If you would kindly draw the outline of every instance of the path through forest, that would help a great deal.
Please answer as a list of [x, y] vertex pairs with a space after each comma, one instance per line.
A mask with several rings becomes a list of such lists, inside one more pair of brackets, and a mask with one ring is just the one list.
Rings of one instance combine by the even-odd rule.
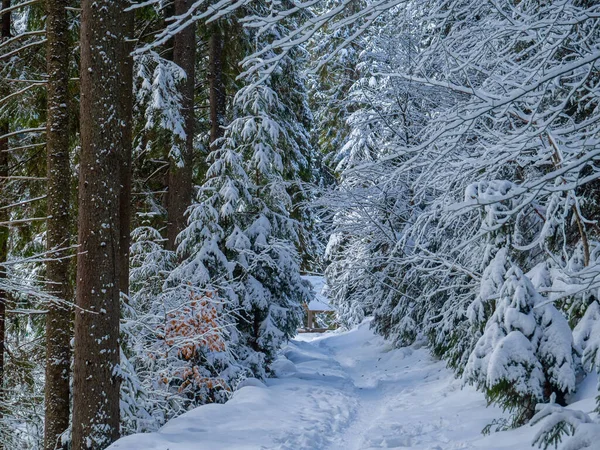
[[[318, 352], [330, 358], [330, 365], [337, 368], [350, 383], [348, 387], [355, 407], [350, 419], [338, 433], [332, 433], [330, 441], [324, 448], [339, 450], [355, 450], [384, 448], [441, 449], [493, 448], [530, 449], [530, 439], [520, 433], [503, 440], [484, 438], [480, 433], [483, 427], [492, 420], [503, 415], [495, 408], [487, 408], [482, 395], [471, 388], [461, 389], [463, 383], [454, 379], [442, 362], [434, 360], [426, 349], [412, 348], [394, 349], [382, 339], [373, 335], [368, 329], [367, 323], [358, 329], [344, 334], [320, 337], [309, 342], [297, 342], [290, 346], [286, 353], [287, 358], [294, 361], [298, 352], [305, 353]], [[302, 361], [295, 365], [302, 367]]]
[[461, 449], [512, 450], [529, 449], [535, 429], [528, 426], [518, 430], [481, 436], [482, 427], [503, 415], [497, 408], [487, 408], [482, 394], [456, 380], [442, 362], [434, 360], [425, 348], [416, 347], [395, 349], [369, 330], [367, 322], [354, 330], [320, 335], [301, 335], [284, 349], [281, 357], [274, 365], [279, 378], [270, 379], [266, 385], [257, 380], [247, 380], [226, 405], [205, 405], [171, 421], [156, 433], [132, 435], [122, 439], [109, 448], [114, 450], [269, 449], [299, 450], [303, 449], [354, 450], [387, 448], [441, 450]]

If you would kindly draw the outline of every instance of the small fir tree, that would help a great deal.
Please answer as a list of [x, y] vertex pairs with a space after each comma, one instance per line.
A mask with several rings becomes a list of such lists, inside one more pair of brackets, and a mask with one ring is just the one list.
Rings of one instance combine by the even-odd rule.
[[564, 395], [575, 390], [575, 369], [571, 331], [565, 318], [556, 308], [536, 291], [531, 282], [517, 266], [513, 265], [507, 273], [493, 314], [487, 323], [485, 329], [469, 359], [465, 373], [466, 380], [484, 390], [489, 401], [498, 403], [505, 409], [513, 413], [512, 426], [522, 425], [532, 417], [537, 403], [548, 401], [553, 393], [564, 403]]

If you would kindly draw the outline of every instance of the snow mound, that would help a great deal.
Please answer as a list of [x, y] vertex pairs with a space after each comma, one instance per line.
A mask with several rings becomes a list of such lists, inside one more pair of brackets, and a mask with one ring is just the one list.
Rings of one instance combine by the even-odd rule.
[[281, 357], [271, 364], [271, 369], [274, 375], [279, 378], [284, 378], [295, 375], [297, 372], [296, 366], [291, 361], [284, 357]]
[[247, 386], [253, 387], [266, 388], [266, 385], [260, 380], [256, 378], [250, 377], [241, 381], [237, 386], [237, 391], [244, 387], [249, 387]]

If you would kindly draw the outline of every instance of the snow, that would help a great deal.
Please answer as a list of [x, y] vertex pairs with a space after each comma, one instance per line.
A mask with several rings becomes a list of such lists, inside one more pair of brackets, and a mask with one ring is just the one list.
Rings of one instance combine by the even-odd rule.
[[333, 308], [329, 304], [328, 300], [324, 294], [326, 287], [325, 281], [324, 277], [320, 276], [312, 275], [305, 275], [301, 277], [311, 283], [316, 294], [314, 299], [309, 302], [308, 306], [308, 310], [315, 311], [333, 311]]
[[544, 379], [544, 373], [541, 365], [537, 360], [532, 343], [519, 331], [511, 331], [508, 335], [502, 338], [496, 345], [489, 360], [489, 364], [487, 370], [487, 376], [486, 385], [492, 387], [503, 381], [508, 381], [518, 393], [523, 395], [532, 394], [539, 398], [543, 396], [543, 387], [541, 383]]
[[597, 301], [593, 301], [588, 307], [583, 317], [574, 329], [573, 334], [575, 343], [582, 351], [582, 361], [584, 366], [588, 371], [592, 371], [594, 367], [599, 365], [600, 361], [598, 357], [600, 350], [600, 306]]
[[[397, 349], [371, 331], [368, 320], [352, 331], [301, 335], [287, 345], [273, 367], [278, 377], [266, 380], [266, 385], [255, 379], [246, 380], [228, 403], [201, 406], [169, 422], [156, 433], [138, 434], [122, 438], [111, 446], [110, 450], [274, 449], [305, 450], [365, 450], [383, 448], [442, 450], [460, 449], [511, 450], [531, 449], [531, 443], [539, 426], [527, 426], [514, 430], [483, 436], [480, 431], [493, 420], [504, 416], [497, 407], [487, 407], [483, 395], [470, 386], [463, 387], [442, 362], [431, 357], [428, 348], [407, 347]], [[594, 388], [589, 388], [590, 399], [573, 398], [578, 406], [593, 407]], [[590, 379], [584, 386], [592, 386], [596, 380]]]

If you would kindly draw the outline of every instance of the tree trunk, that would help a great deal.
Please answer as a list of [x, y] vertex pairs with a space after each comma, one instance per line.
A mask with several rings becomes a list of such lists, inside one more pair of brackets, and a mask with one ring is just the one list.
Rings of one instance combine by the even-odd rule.
[[123, 160], [121, 178], [120, 221], [120, 276], [119, 285], [121, 293], [128, 297], [129, 293], [129, 261], [131, 214], [132, 164], [132, 129], [133, 85], [133, 58], [131, 54], [133, 50], [134, 18], [134, 11], [124, 12], [124, 36], [126, 40], [124, 47], [124, 53], [121, 71], [122, 88], [120, 105], [123, 109], [122, 113], [123, 121]]
[[119, 362], [119, 293], [121, 252], [120, 248], [120, 213], [122, 170], [124, 152], [121, 99], [122, 77], [120, 70], [125, 53], [123, 18], [124, 0], [82, 0], [81, 24], [81, 99], [80, 114], [81, 146], [79, 196], [77, 283], [75, 326], [73, 424], [72, 442], [74, 450], [105, 448], [119, 436], [119, 377], [113, 373]]
[[49, 450], [67, 447], [61, 444], [60, 435], [68, 429], [70, 412], [69, 391], [71, 316], [71, 311], [66, 302], [71, 302], [72, 292], [69, 276], [69, 260], [61, 249], [67, 248], [71, 241], [69, 220], [70, 198], [70, 178], [68, 106], [69, 59], [67, 10], [68, 0], [46, 0], [47, 68], [48, 77], [47, 88], [47, 128], [46, 132], [47, 152], [47, 177], [48, 181], [47, 206], [48, 215], [46, 239], [49, 259], [46, 264], [46, 274], [49, 291], [61, 301], [49, 303], [46, 321], [45, 439], [44, 449]]
[[[4, 414], [3, 406], [5, 399], [4, 391], [5, 333], [6, 329], [5, 325], [6, 319], [6, 305], [9, 300], [8, 293], [0, 288], [0, 420]], [[3, 264], [7, 261], [8, 257], [9, 228], [5, 225], [0, 225], [0, 286], [6, 275], [6, 270]], [[8, 176], [8, 139], [0, 139], [0, 196], [6, 192], [4, 187], [7, 183], [6, 177]], [[4, 135], [8, 133], [8, 122], [2, 118], [0, 121], [0, 135]], [[0, 210], [0, 222], [7, 222], [9, 219], [8, 210]], [[4, 94], [3, 89], [0, 89], [0, 95]], [[4, 445], [0, 444], [0, 450]], [[5, 196], [2, 200], [6, 199]]]
[[[4, 40], [11, 37], [11, 11], [2, 15], [2, 22], [1, 29], [2, 27], [1, 34], [2, 40]], [[8, 9], [11, 5], [11, 0], [2, 0], [2, 10]]]
[[225, 38], [223, 30], [218, 23], [213, 23], [209, 29], [210, 34], [209, 43], [209, 79], [210, 85], [209, 89], [210, 117], [210, 141], [211, 151], [215, 151], [215, 141], [223, 136], [224, 132], [226, 109], [226, 92], [224, 76], [224, 66], [225, 62], [224, 47], [224, 42]]
[[[9, 300], [6, 292], [0, 289], [0, 418], [4, 417], [2, 405], [5, 399], [4, 390], [4, 364], [6, 324], [6, 304]], [[8, 182], [6, 178], [9, 174], [8, 166], [9, 164], [8, 151], [9, 145], [8, 138], [0, 139], [0, 195], [4, 194], [7, 195], [5, 186]], [[0, 284], [6, 276], [6, 270], [2, 265], [8, 258], [9, 227], [0, 224]], [[1, 36], [3, 41], [11, 37], [11, 13], [2, 14]], [[1, 116], [0, 121], [0, 137], [9, 133], [9, 123], [7, 118]], [[4, 209], [0, 211], [0, 222], [7, 222], [9, 219], [8, 210]], [[10, 8], [11, 0], [2, 0], [2, 9]], [[0, 98], [8, 94], [5, 87], [0, 87]]]
[[[193, 188], [193, 141], [195, 124], [194, 103], [195, 70], [196, 50], [196, 40], [195, 25], [193, 24], [183, 30], [174, 37], [173, 55], [173, 61], [183, 69], [187, 76], [186, 81], [181, 84], [182, 104], [182, 114], [186, 136], [186, 140], [181, 146], [181, 158], [170, 157], [169, 166], [167, 205], [168, 222], [167, 227], [168, 248], [172, 250], [176, 249], [176, 237], [184, 228], [186, 224], [186, 218], [185, 213], [192, 200]], [[175, 15], [182, 15], [190, 8], [192, 0], [175, 0]]]

